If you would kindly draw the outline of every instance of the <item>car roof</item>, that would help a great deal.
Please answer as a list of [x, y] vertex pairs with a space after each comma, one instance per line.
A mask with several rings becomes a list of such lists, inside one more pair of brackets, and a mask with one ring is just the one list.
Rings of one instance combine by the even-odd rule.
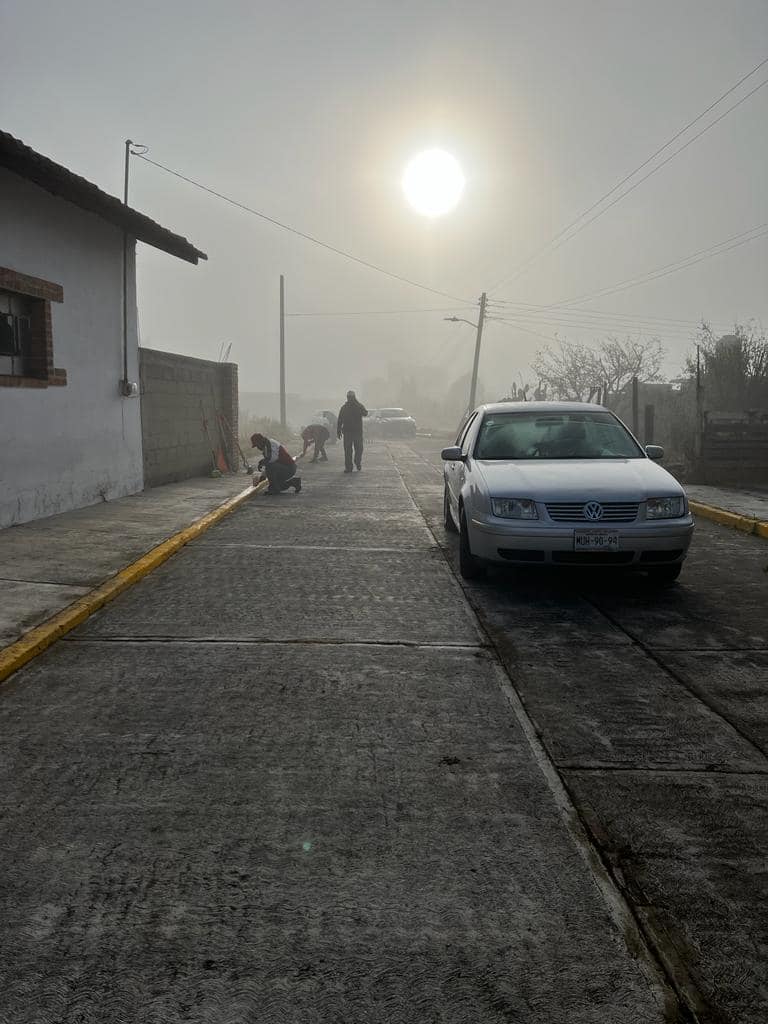
[[476, 411], [488, 413], [512, 412], [557, 413], [592, 411], [597, 412], [606, 412], [611, 411], [600, 405], [591, 403], [556, 401], [530, 401], [528, 402], [506, 402], [487, 404], [478, 406]]

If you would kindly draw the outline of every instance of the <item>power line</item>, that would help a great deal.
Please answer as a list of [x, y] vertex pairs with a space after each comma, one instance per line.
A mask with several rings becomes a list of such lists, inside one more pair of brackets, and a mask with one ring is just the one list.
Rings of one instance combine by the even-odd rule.
[[515, 279], [552, 246], [556, 249], [579, 233], [582, 229], [599, 217], [696, 140], [761, 88], [768, 84], [768, 79], [753, 89], [706, 127], [603, 209], [566, 238], [567, 233], [625, 184], [704, 117], [768, 62], [767, 56], [704, 110], [677, 132], [652, 154], [555, 235], [539, 250], [521, 264], [508, 276], [503, 278], [492, 288], [491, 292]]
[[[633, 278], [627, 279], [619, 283], [552, 304], [551, 308], [560, 308], [629, 289], [673, 274], [711, 258], [718, 256], [763, 237], [768, 233], [768, 224], [762, 224], [707, 248]], [[742, 237], [748, 234], [752, 237]]]
[[286, 313], [286, 317], [339, 317], [362, 316], [437, 313], [463, 311], [477, 307], [471, 305], [461, 306], [434, 308], [396, 309], [378, 310], [364, 310], [329, 312], [302, 312]]
[[559, 326], [590, 331], [597, 334], [635, 333], [672, 338], [677, 337], [691, 337], [700, 325], [686, 327], [665, 327], [638, 322], [614, 322], [602, 320], [592, 320], [586, 315], [581, 315], [579, 310], [575, 309], [571, 315], [566, 315], [568, 311], [555, 310], [551, 315], [542, 315], [519, 313], [503, 314], [489, 319], [498, 319], [509, 322]]
[[[617, 311], [607, 311], [590, 309], [583, 312], [591, 317], [605, 319], [611, 321], [629, 321], [635, 323], [657, 323], [663, 326], [697, 326], [701, 324], [701, 319], [694, 320], [656, 316], [639, 313], [624, 313]], [[530, 312], [533, 314], [544, 313], [558, 306], [558, 304], [550, 305], [515, 302], [508, 300], [492, 300], [488, 306], [497, 307], [507, 315]]]
[[768, 79], [766, 79], [729, 108], [722, 114], [666, 158], [613, 200], [605, 207], [579, 226], [575, 231], [565, 238], [558, 242], [553, 251], [570, 240], [637, 188], [645, 181], [660, 170], [680, 153], [685, 150], [724, 118], [758, 91], [768, 85]]
[[531, 334], [550, 342], [558, 342], [558, 338], [543, 334], [539, 332], [526, 327], [501, 318], [489, 317], [488, 320], [504, 324], [513, 328], [522, 333]]
[[[556, 311], [553, 315], [515, 314], [499, 317], [489, 317], [489, 319], [498, 319], [504, 322], [559, 326], [588, 331], [599, 334], [633, 333], [674, 338], [689, 338], [694, 335], [697, 328], [692, 325], [687, 328], [679, 327], [663, 327], [636, 322], [624, 322], [612, 323], [608, 321], [594, 320], [576, 315], [570, 317], [558, 316]], [[579, 314], [577, 309], [574, 313]]]
[[278, 227], [349, 260], [400, 282], [461, 303], [467, 303], [467, 299], [452, 295], [417, 282], [392, 272], [330, 244], [231, 198], [216, 190], [209, 187], [142, 154], [135, 154], [138, 158], [210, 194], [235, 207], [262, 219]]
[[668, 333], [689, 333], [701, 325], [701, 319], [684, 321], [657, 318], [638, 314], [625, 315], [619, 313], [612, 315], [605, 315], [580, 306], [535, 306], [524, 308], [508, 306], [493, 307], [492, 312], [496, 315], [516, 320], [520, 319], [533, 321], [552, 322], [562, 317], [567, 318], [568, 322], [578, 322], [601, 329], [640, 329]]

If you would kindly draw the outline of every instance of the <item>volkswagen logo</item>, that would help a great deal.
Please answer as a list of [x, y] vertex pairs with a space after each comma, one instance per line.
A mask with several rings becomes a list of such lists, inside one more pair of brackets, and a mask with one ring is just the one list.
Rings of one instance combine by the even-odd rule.
[[603, 518], [604, 512], [602, 505], [596, 501], [591, 501], [586, 503], [583, 509], [584, 519], [592, 521], [598, 521]]

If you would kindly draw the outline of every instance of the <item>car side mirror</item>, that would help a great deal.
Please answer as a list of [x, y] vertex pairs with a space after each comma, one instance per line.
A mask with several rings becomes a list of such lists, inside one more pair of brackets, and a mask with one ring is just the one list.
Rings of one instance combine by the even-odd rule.
[[645, 445], [645, 452], [649, 458], [655, 461], [661, 461], [664, 457], [664, 450], [663, 446], [655, 445]]
[[463, 461], [462, 450], [460, 446], [451, 446], [443, 449], [441, 453], [441, 458], [445, 461]]

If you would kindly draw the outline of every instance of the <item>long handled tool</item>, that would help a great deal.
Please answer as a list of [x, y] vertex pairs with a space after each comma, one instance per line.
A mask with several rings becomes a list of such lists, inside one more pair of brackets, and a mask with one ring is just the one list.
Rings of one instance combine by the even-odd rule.
[[217, 463], [217, 455], [208, 427], [208, 421], [205, 415], [205, 411], [202, 399], [200, 402], [201, 408], [201, 413], [203, 430], [209, 446], [212, 458], [212, 475], [217, 476], [221, 475], [221, 471]]
[[236, 472], [236, 466], [232, 464], [227, 439], [224, 434], [219, 412], [217, 406], [215, 390], [211, 384], [211, 401], [213, 410], [216, 417], [216, 424], [219, 440], [219, 447], [217, 450], [217, 463], [222, 472]]
[[219, 421], [228, 432], [241, 458], [246, 474], [250, 475], [255, 471], [248, 461], [239, 442], [239, 440], [232, 426], [223, 413], [218, 413]]

